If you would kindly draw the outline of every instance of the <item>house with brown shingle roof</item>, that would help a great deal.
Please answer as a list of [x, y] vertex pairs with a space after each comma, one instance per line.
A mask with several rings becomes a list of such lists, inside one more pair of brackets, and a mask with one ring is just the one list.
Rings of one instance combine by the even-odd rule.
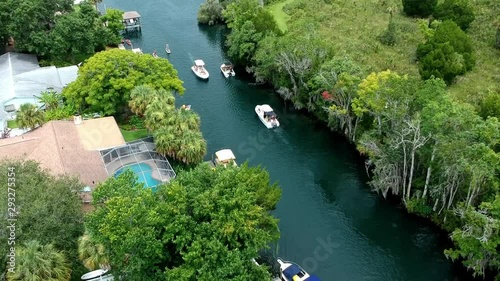
[[[51, 121], [38, 128], [17, 137], [0, 139], [0, 159], [7, 158], [18, 158], [32, 160], [40, 163], [41, 167], [49, 170], [55, 175], [67, 174], [78, 177], [82, 182], [93, 190], [98, 183], [104, 181], [108, 176], [99, 151], [105, 149], [125, 145], [125, 141], [113, 116], [89, 120], [61, 121]], [[88, 202], [91, 197], [82, 199]]]

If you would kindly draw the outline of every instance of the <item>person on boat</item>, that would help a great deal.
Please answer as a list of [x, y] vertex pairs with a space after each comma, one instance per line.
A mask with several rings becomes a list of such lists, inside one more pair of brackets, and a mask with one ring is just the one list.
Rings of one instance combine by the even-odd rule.
[[153, 56], [156, 57], [157, 57], [157, 52], [155, 49], [153, 52]]
[[131, 41], [129, 39], [125, 39], [125, 42], [129, 45], [131, 45]]

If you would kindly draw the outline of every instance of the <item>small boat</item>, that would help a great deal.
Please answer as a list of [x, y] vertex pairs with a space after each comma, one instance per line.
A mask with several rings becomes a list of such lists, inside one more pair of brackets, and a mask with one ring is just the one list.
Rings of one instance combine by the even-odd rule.
[[209, 78], [209, 74], [207, 70], [204, 68], [205, 64], [203, 61], [198, 59], [194, 61], [194, 65], [191, 68], [194, 73], [200, 78], [203, 79], [207, 79]]
[[130, 46], [132, 45], [131, 40], [127, 39], [126, 38], [125, 43]]
[[183, 105], [182, 104], [181, 109], [187, 110], [190, 110], [191, 109], [191, 105]]
[[257, 105], [255, 108], [255, 111], [258, 116], [264, 125], [269, 129], [275, 128], [280, 126], [280, 124], [278, 120], [276, 115], [273, 110], [269, 105], [265, 104], [261, 105]]
[[143, 54], [142, 50], [139, 48], [135, 48], [131, 50], [134, 51], [132, 52], [139, 54]]
[[231, 166], [237, 167], [236, 158], [233, 153], [230, 149], [223, 149], [216, 152], [215, 153], [215, 159], [213, 159], [211, 164], [213, 167], [221, 165], [227, 168], [228, 165], [233, 165]]
[[106, 269], [100, 269], [84, 274], [85, 275], [81, 276], [81, 280], [90, 281], [99, 281], [97, 280], [104, 281], [112, 281], [115, 279], [114, 278], [111, 274], [107, 274], [108, 270]]
[[158, 58], [158, 56], [155, 50], [152, 54], [152, 55], [154, 58]]
[[122, 44], [118, 44], [118, 48], [124, 50], [126, 49], [124, 45]]
[[235, 72], [232, 65], [229, 63], [225, 63], [220, 66], [221, 71], [227, 79], [228, 78], [231, 76], [235, 76]]
[[297, 264], [292, 262], [286, 261], [284, 261], [279, 258], [277, 260], [280, 266], [280, 276], [281, 280], [286, 281], [321, 281], [318, 277], [314, 275], [310, 275], [302, 268]]
[[165, 49], [166, 53], [169, 54], [171, 53], [171, 51], [168, 44], [166, 44]]

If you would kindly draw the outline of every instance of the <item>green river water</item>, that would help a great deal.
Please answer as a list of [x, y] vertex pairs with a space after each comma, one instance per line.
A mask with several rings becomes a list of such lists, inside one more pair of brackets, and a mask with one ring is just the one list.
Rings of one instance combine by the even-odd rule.
[[[224, 148], [232, 149], [239, 163], [249, 160], [250, 165], [262, 165], [268, 170], [273, 181], [278, 181], [284, 192], [275, 214], [280, 220], [281, 238], [279, 242], [278, 253], [282, 259], [295, 261], [325, 281], [356, 281], [360, 280], [387, 281], [433, 281], [470, 280], [465, 277], [459, 277], [448, 260], [443, 255], [446, 239], [430, 226], [411, 217], [370, 191], [366, 184], [366, 172], [354, 149], [344, 139], [335, 136], [322, 126], [301, 113], [287, 109], [281, 100], [271, 90], [252, 86], [250, 80], [242, 79], [241, 68], [235, 78], [225, 79], [218, 67], [226, 60], [223, 48], [223, 27], [199, 27], [196, 21], [196, 12], [203, 0], [106, 0], [100, 7], [116, 8], [126, 11], [138, 11], [142, 17], [142, 36], [131, 39], [135, 48], [139, 47], [146, 53], [152, 53], [155, 48], [160, 57], [168, 58], [177, 70], [186, 90], [184, 96], [176, 98], [178, 105], [189, 104], [201, 116], [203, 133], [208, 145], [207, 161], [215, 151]], [[265, 103], [272, 105], [281, 120], [281, 127], [274, 130], [267, 130], [254, 113], [255, 105]], [[203, 59], [210, 74], [209, 81], [202, 81], [196, 78], [190, 69], [194, 59]], [[167, 56], [164, 49], [168, 41], [172, 53]]]

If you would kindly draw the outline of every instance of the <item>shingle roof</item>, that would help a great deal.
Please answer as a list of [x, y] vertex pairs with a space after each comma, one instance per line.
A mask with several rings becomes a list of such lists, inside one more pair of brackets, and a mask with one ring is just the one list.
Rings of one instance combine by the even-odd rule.
[[[3, 139], [0, 140], [0, 158], [20, 158], [34, 160], [40, 163], [42, 167], [48, 169], [54, 174], [66, 174], [78, 176], [83, 183], [89, 186], [94, 186], [99, 182], [104, 181], [108, 176], [100, 154], [97, 150], [91, 151], [85, 149], [80, 139], [80, 135], [74, 122], [70, 121], [51, 121], [32, 131], [18, 137]], [[101, 118], [109, 126], [110, 118], [117, 127], [113, 117]]]

